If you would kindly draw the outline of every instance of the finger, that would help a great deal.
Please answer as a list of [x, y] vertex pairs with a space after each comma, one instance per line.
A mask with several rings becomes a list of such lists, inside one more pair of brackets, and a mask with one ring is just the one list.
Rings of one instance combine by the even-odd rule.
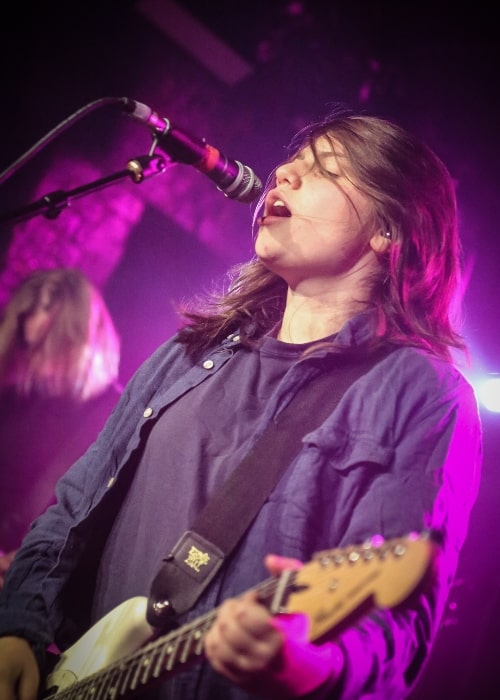
[[303, 562], [297, 559], [287, 557], [283, 557], [275, 554], [270, 554], [265, 557], [264, 562], [268, 570], [274, 577], [286, 570], [290, 570], [295, 571], [303, 567]]
[[288, 638], [292, 638], [298, 641], [306, 641], [309, 639], [310, 625], [311, 625], [309, 617], [305, 614], [299, 613], [284, 613], [273, 618], [270, 623], [277, 629], [281, 631]]
[[228, 601], [221, 606], [216, 620], [205, 638], [205, 649], [207, 657], [216, 670], [225, 674], [233, 680], [237, 677], [240, 683], [245, 674], [254, 673], [265, 669], [278, 652], [283, 642], [281, 632], [275, 629], [270, 623], [271, 618], [267, 610], [255, 602], [253, 596], [245, 596], [241, 599]]
[[252, 644], [259, 639], [264, 639], [273, 632], [270, 624], [271, 616], [268, 610], [258, 602], [256, 591], [249, 591], [239, 598], [226, 601], [221, 607], [217, 616], [216, 623], [222, 636], [230, 643], [244, 647]]

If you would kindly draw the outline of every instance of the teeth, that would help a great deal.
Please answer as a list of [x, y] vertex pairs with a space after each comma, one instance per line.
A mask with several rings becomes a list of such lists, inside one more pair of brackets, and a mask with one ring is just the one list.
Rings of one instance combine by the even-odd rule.
[[280, 217], [287, 217], [291, 216], [290, 212], [286, 204], [281, 200], [274, 200], [268, 210], [268, 214]]

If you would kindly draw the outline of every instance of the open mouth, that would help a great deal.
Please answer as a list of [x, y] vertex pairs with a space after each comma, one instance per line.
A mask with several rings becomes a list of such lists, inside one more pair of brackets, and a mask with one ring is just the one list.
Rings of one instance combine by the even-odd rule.
[[288, 218], [292, 215], [286, 204], [280, 199], [276, 199], [268, 201], [265, 211], [263, 219], [270, 217], [284, 218]]
[[266, 210], [266, 216], [273, 216], [278, 217], [287, 218], [291, 216], [291, 212], [290, 211], [283, 201], [278, 199], [272, 203], [270, 207]]
[[285, 202], [274, 194], [270, 194], [267, 199], [263, 215], [257, 221], [258, 225], [262, 225], [267, 219], [276, 218], [290, 218], [292, 214]]

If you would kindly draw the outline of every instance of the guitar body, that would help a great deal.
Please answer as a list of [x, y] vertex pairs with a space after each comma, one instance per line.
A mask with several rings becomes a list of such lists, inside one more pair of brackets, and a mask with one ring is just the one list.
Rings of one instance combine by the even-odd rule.
[[[302, 613], [308, 616], [310, 641], [320, 642], [323, 637], [336, 633], [374, 608], [391, 608], [403, 603], [427, 574], [436, 554], [437, 546], [427, 532], [385, 541], [379, 539], [354, 546], [319, 552], [298, 571], [285, 571], [278, 577], [268, 579], [255, 588], [259, 600], [271, 614]], [[137, 596], [126, 601], [109, 612], [61, 656], [47, 679], [44, 697], [53, 700], [112, 700], [135, 697], [147, 689], [204, 658], [203, 641], [218, 612], [214, 610], [160, 637], [146, 621], [147, 597]]]
[[140, 648], [152, 638], [154, 629], [146, 622], [147, 597], [138, 596], [127, 600], [112, 610], [87, 631], [76, 643], [65, 652], [61, 654], [52, 672], [48, 677], [46, 685], [50, 697], [50, 688], [56, 688], [59, 692], [73, 685], [78, 681], [88, 677]]

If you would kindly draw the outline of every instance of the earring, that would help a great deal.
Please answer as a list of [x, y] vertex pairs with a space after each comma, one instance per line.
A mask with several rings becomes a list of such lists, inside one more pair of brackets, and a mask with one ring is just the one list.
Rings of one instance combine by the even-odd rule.
[[381, 234], [384, 238], [390, 239], [388, 240], [392, 239], [392, 233], [389, 231], [385, 231], [381, 232]]

